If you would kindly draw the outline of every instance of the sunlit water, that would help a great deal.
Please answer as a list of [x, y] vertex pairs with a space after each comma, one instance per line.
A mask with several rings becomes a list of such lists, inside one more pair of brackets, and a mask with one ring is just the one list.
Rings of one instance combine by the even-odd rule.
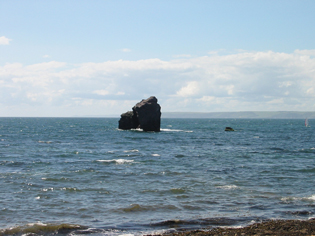
[[[315, 145], [314, 128], [310, 119], [310, 127], [304, 127], [304, 120], [216, 119], [162, 119], [162, 131], [158, 133], [137, 130], [127, 131], [117, 130], [118, 119], [98, 118], [0, 118], [0, 228], [8, 234], [17, 233], [34, 232], [38, 234], [81, 235], [99, 235], [142, 234], [182, 228], [205, 228], [215, 226], [228, 226], [245, 225], [251, 222], [274, 218], [285, 219], [307, 219], [315, 216]], [[226, 126], [232, 126], [236, 132], [224, 132]]]

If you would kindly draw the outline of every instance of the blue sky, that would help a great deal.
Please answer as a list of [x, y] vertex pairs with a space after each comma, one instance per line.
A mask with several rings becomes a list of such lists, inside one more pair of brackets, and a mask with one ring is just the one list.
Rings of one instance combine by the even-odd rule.
[[118, 115], [130, 109], [137, 102], [152, 95], [158, 98], [163, 111], [221, 112], [228, 111], [276, 111], [280, 110], [315, 111], [315, 83], [315, 1], [310, 0], [290, 1], [270, 0], [208, 1], [146, 1], [68, 0], [41, 1], [37, 0], [11, 1], [0, 0], [0, 104], [1, 116], [97, 116]]

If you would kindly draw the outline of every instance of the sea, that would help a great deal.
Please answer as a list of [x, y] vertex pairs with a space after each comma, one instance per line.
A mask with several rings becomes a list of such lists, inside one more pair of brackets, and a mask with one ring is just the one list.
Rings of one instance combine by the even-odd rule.
[[[241, 227], [246, 225], [271, 219], [309, 219], [315, 216], [315, 125], [309, 120], [309, 127], [305, 127], [304, 120], [294, 119], [161, 119], [161, 132], [144, 132], [138, 129], [132, 130], [118, 130], [118, 118], [0, 118], [0, 235], [138, 235], [157, 234], [192, 229], [210, 229], [214, 227]], [[236, 131], [226, 132], [224, 127], [231, 127]]]

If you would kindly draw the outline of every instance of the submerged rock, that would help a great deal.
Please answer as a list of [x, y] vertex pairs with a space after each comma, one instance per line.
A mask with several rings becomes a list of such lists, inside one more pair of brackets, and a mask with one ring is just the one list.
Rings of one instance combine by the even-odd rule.
[[126, 130], [136, 128], [140, 128], [144, 130], [145, 131], [152, 131], [159, 132], [160, 130], [161, 107], [160, 106], [157, 102], [158, 101], [156, 97], [152, 96], [147, 99], [144, 99], [133, 107], [132, 110], [125, 113], [121, 114], [121, 117], [119, 121], [119, 129], [123, 129]]

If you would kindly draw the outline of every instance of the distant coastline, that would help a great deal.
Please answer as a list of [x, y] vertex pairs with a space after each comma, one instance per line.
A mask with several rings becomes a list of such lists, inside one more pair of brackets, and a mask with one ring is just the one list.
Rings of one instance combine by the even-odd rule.
[[[303, 112], [293, 111], [275, 111], [271, 112], [267, 111], [252, 111], [230, 112], [162, 112], [161, 118], [194, 118], [217, 119], [215, 118], [222, 119], [307, 119], [305, 118], [311, 119], [315, 119], [315, 111], [313, 112], [307, 111]], [[31, 116], [0, 116], [0, 118], [120, 118], [120, 115], [116, 114], [104, 115], [86, 115], [85, 116], [79, 115], [60, 117], [56, 116], [52, 117], [44, 116], [45, 117]]]
[[304, 119], [306, 118], [311, 119], [315, 119], [315, 112], [307, 112], [285, 111], [279, 111], [271, 112], [263, 111], [259, 111], [229, 112], [163, 112], [162, 110], [162, 118], [223, 118], [240, 119], [244, 118], [245, 119]]

